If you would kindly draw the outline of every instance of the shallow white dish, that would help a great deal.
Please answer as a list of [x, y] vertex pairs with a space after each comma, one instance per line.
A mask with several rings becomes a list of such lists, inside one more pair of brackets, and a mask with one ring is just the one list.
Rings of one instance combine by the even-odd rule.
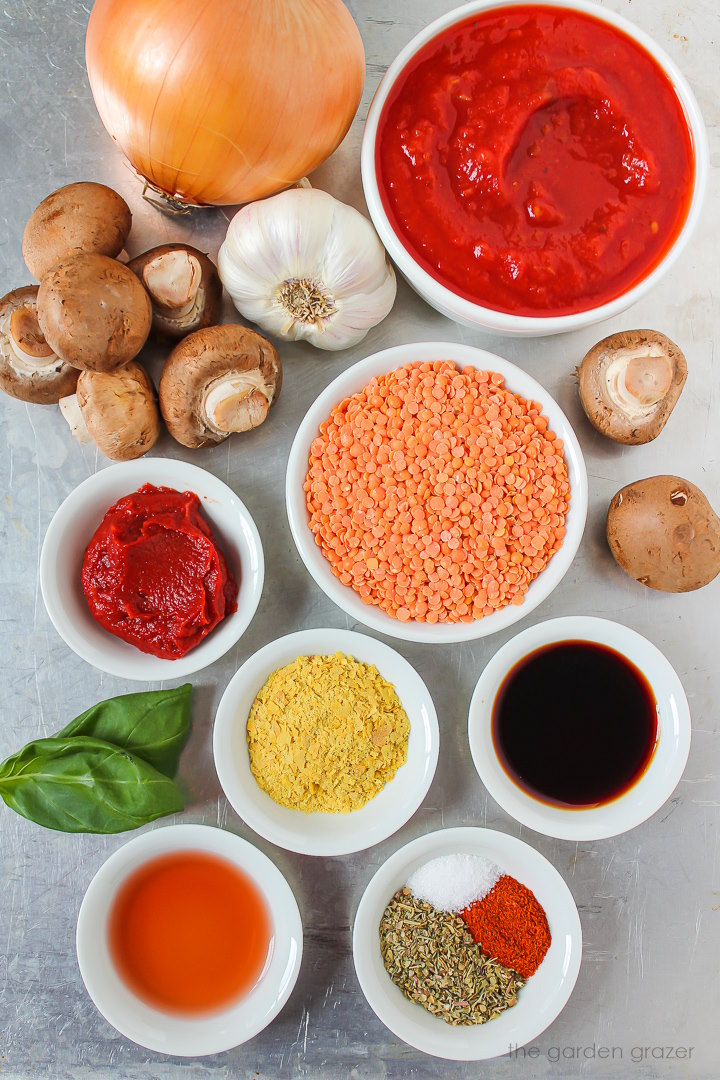
[[[576, 906], [566, 882], [544, 856], [520, 840], [500, 832], [478, 828], [454, 828], [430, 833], [409, 843], [388, 858], [368, 884], [358, 906], [353, 929], [353, 953], [356, 972], [363, 994], [378, 1017], [396, 1036], [417, 1049], [435, 1056], [455, 1060], [480, 1060], [500, 1056], [533, 1040], [557, 1017], [569, 999], [579, 973], [582, 948], [581, 926]], [[485, 1025], [454, 1027], [404, 997], [385, 970], [380, 950], [379, 925], [385, 908], [397, 890], [403, 887], [412, 873], [433, 858], [456, 853], [480, 855], [492, 860], [532, 891], [546, 912], [552, 940], [542, 964], [521, 990], [516, 1005]]]
[[[322, 392], [308, 410], [298, 429], [289, 456], [286, 479], [286, 505], [291, 531], [300, 555], [308, 571], [327, 596], [354, 619], [385, 635], [407, 640], [438, 644], [472, 640], [503, 630], [530, 614], [557, 586], [569, 568], [581, 541], [587, 515], [588, 495], [587, 473], [579, 443], [567, 418], [548, 392], [535, 380], [521, 369], [496, 355], [470, 346], [447, 342], [424, 342], [399, 345], [371, 355], [343, 372]], [[372, 378], [414, 361], [446, 360], [453, 360], [459, 368], [471, 366], [503, 374], [508, 389], [526, 398], [539, 401], [554, 431], [563, 441], [571, 493], [571, 502], [566, 521], [566, 534], [561, 548], [530, 586], [522, 606], [509, 605], [489, 616], [471, 623], [433, 624], [411, 621], [404, 623], [390, 616], [378, 607], [363, 603], [359, 595], [334, 576], [310, 529], [303, 484], [307, 472], [310, 447], [333, 407], [347, 397], [362, 390]]]
[[[646, 639], [627, 627], [609, 620], [578, 616], [571, 616], [542, 622], [518, 634], [494, 655], [482, 672], [475, 689], [469, 710], [468, 731], [471, 753], [480, 778], [495, 801], [516, 820], [540, 833], [566, 840], [594, 840], [614, 836], [636, 827], [657, 811], [670, 796], [680, 780], [688, 758], [691, 739], [691, 722], [688, 704], [680, 679], [664, 655]], [[510, 669], [527, 654], [549, 643], [569, 640], [582, 640], [601, 643], [612, 648], [630, 660], [646, 677], [654, 693], [658, 712], [658, 739], [653, 756], [645, 772], [629, 790], [611, 802], [592, 809], [566, 808], [545, 804], [519, 788], [504, 770], [495, 753], [492, 737], [492, 708], [498, 689]]]
[[[176, 1056], [198, 1056], [218, 1053], [244, 1043], [266, 1027], [281, 1010], [293, 990], [301, 964], [303, 944], [302, 924], [297, 904], [288, 883], [269, 858], [242, 838], [221, 829], [195, 824], [182, 824], [156, 829], [132, 839], [107, 859], [90, 883], [80, 908], [77, 927], [77, 954], [80, 971], [88, 993], [102, 1015], [124, 1036], [151, 1050]], [[143, 863], [165, 853], [191, 850], [214, 854], [232, 862], [251, 877], [266, 899], [275, 931], [271, 960], [257, 984], [239, 1003], [204, 1017], [178, 1016], [162, 1012], [137, 998], [117, 973], [108, 947], [107, 924], [112, 904], [122, 882]]]
[[[298, 632], [275, 640], [250, 657], [231, 680], [221, 700], [215, 720], [213, 742], [215, 765], [224, 793], [239, 816], [262, 837], [286, 849], [309, 855], [337, 856], [365, 849], [392, 835], [412, 816], [426, 795], [436, 770], [439, 748], [438, 720], [428, 689], [412, 666], [389, 646], [365, 635], [343, 630], [325, 628]], [[375, 665], [382, 676], [393, 685], [410, 721], [407, 761], [388, 784], [361, 809], [346, 814], [306, 813], [281, 806], [257, 785], [250, 768], [245, 726], [254, 699], [272, 672], [304, 655], [331, 654], [340, 651], [361, 662]]]
[[403, 48], [387, 70], [374, 96], [365, 125], [361, 153], [362, 181], [367, 204], [374, 225], [385, 247], [402, 274], [419, 295], [440, 313], [465, 325], [487, 329], [499, 334], [537, 337], [578, 329], [613, 317], [624, 311], [650, 291], [671, 268], [686, 245], [700, 218], [709, 172], [709, 150], [706, 132], [698, 104], [688, 83], [672, 59], [651, 37], [623, 16], [586, 0], [542, 0], [542, 3], [586, 13], [620, 30], [643, 47], [662, 68], [675, 88], [684, 110], [694, 146], [696, 171], [692, 200], [684, 226], [673, 244], [658, 265], [644, 279], [612, 301], [576, 314], [543, 317], [521, 316], [491, 309], [463, 298], [430, 275], [415, 259], [399, 238], [387, 216], [380, 195], [375, 166], [375, 151], [378, 126], [384, 105], [400, 75], [417, 52], [439, 33], [477, 13], [493, 8], [525, 4], [527, 0], [475, 0], [447, 12], [426, 26]]
[[[249, 512], [236, 493], [211, 473], [178, 459], [145, 458], [106, 467], [80, 484], [58, 508], [47, 529], [40, 556], [40, 585], [47, 612], [58, 633], [73, 651], [96, 668], [122, 678], [151, 681], [182, 677], [200, 670], [217, 660], [240, 639], [255, 614], [263, 590], [264, 562], [260, 536]], [[92, 618], [81, 585], [82, 562], [88, 543], [105, 514], [118, 499], [139, 489], [145, 482], [195, 493], [239, 587], [236, 612], [226, 617], [202, 642], [181, 659], [169, 660], [146, 654], [105, 630]]]

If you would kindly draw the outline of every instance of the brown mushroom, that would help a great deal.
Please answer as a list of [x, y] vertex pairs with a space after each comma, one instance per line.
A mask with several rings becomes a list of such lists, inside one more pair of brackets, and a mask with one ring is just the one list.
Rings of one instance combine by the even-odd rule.
[[56, 355], [46, 341], [39, 326], [37, 314], [38, 286], [26, 286], [13, 290], [0, 300], [0, 389], [12, 397], [31, 403], [54, 404], [62, 397], [74, 392], [79, 372]]
[[680, 395], [687, 376], [686, 360], [679, 347], [661, 333], [650, 330], [632, 330], [614, 334], [602, 340], [587, 353], [577, 371], [581, 402], [589, 420], [602, 435], [624, 444], [643, 444], [657, 437], [665, 425]]
[[22, 242], [23, 255], [28, 269], [39, 281], [61, 260], [74, 253], [96, 253], [112, 257], [120, 254], [131, 227], [132, 217], [129, 207], [119, 194], [105, 185], [93, 182], [78, 182], [58, 189], [45, 198], [33, 212], [24, 230]]
[[144, 368], [138, 362], [131, 362], [120, 370], [112, 373], [84, 371], [79, 376], [76, 394], [60, 400], [60, 410], [70, 426], [73, 436], [83, 443], [94, 441], [103, 454], [116, 461], [130, 460], [143, 456], [157, 442], [161, 428], [154, 387]]
[[687, 592], [703, 587], [720, 574], [720, 521], [704, 495], [695, 485], [677, 476], [659, 475], [634, 482], [621, 489], [612, 499], [607, 516], [606, 533], [611, 552], [620, 567], [632, 577], [651, 588], [668, 592]]
[[148, 337], [152, 318], [152, 310], [149, 298], [136, 276], [124, 265], [109, 257], [95, 254], [81, 254], [64, 259], [43, 279], [38, 292], [38, 316], [41, 329], [48, 343], [63, 360], [81, 370], [110, 371], [129, 363], [139, 352]]
[[152, 335], [159, 341], [172, 342], [179, 340], [196, 330], [216, 324], [220, 316], [222, 304], [222, 285], [215, 266], [207, 256], [195, 248], [179, 243], [171, 243], [154, 248], [128, 262], [128, 266], [142, 281], [151, 299], [153, 311]]
[[170, 433], [181, 444], [192, 449], [218, 444], [234, 432], [247, 431], [262, 424], [280, 392], [282, 377], [280, 359], [273, 345], [258, 334], [240, 325], [229, 324], [205, 328], [189, 335], [172, 350], [162, 373], [159, 390], [160, 410]]

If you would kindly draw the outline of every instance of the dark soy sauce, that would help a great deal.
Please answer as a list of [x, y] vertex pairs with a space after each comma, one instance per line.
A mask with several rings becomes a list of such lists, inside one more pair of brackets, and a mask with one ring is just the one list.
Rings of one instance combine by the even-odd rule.
[[548, 645], [531, 653], [512, 668], [501, 685], [493, 704], [492, 737], [497, 757], [508, 775], [519, 787], [541, 801], [555, 805], [578, 807], [599, 806], [621, 796], [642, 776], [652, 758], [658, 734], [657, 707], [653, 693], [644, 675], [621, 654], [599, 643], [584, 641], [565, 641]]

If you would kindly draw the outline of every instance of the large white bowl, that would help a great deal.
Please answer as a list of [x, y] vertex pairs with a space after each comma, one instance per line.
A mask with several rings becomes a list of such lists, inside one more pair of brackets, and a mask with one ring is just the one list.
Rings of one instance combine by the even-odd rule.
[[[264, 838], [287, 849], [309, 855], [336, 856], [362, 850], [382, 841], [400, 828], [419, 807], [432, 782], [438, 760], [439, 738], [437, 715], [427, 687], [412, 666], [389, 646], [365, 635], [343, 630], [327, 628], [297, 632], [274, 641], [253, 655], [236, 673], [222, 697], [215, 721], [213, 742], [216, 770], [228, 800], [243, 820]], [[307, 813], [282, 807], [258, 786], [250, 768], [245, 726], [254, 699], [272, 672], [304, 655], [331, 654], [340, 651], [361, 662], [375, 665], [382, 676], [393, 685], [410, 721], [407, 760], [387, 785], [361, 809], [345, 814]]]
[[[219, 1053], [246, 1042], [268, 1025], [280, 1011], [291, 994], [299, 972], [303, 947], [302, 923], [296, 900], [285, 878], [268, 857], [246, 841], [227, 831], [196, 824], [183, 824], [156, 829], [132, 839], [107, 859], [90, 883], [80, 908], [77, 927], [77, 954], [80, 971], [88, 993], [102, 1015], [124, 1036], [153, 1051], [178, 1056], [198, 1056]], [[273, 925], [274, 939], [270, 961], [255, 987], [236, 1004], [204, 1017], [179, 1016], [163, 1012], [139, 999], [117, 973], [108, 945], [108, 920], [116, 894], [125, 879], [148, 860], [177, 851], [197, 851], [214, 854], [234, 863], [255, 882], [267, 904]]]
[[[397, 1037], [419, 1050], [435, 1056], [455, 1060], [481, 1060], [502, 1055], [535, 1039], [559, 1014], [570, 997], [580, 969], [583, 936], [576, 906], [566, 882], [544, 856], [517, 838], [496, 831], [478, 828], [454, 828], [427, 834], [399, 849], [382, 865], [368, 885], [358, 906], [353, 929], [353, 956], [358, 980], [365, 996], [376, 1015]], [[538, 970], [520, 991], [517, 1004], [486, 1024], [454, 1027], [404, 997], [385, 970], [380, 949], [379, 926], [385, 908], [397, 890], [403, 887], [412, 873], [433, 858], [456, 853], [479, 855], [491, 860], [532, 891], [546, 912], [552, 939], [550, 947]]]
[[621, 15], [585, 0], [542, 0], [542, 4], [584, 12], [620, 30], [637, 42], [655, 59], [671, 81], [682, 104], [693, 140], [696, 168], [692, 200], [685, 223], [675, 241], [658, 265], [637, 284], [612, 301], [575, 314], [543, 317], [521, 316], [494, 310], [465, 299], [435, 279], [417, 262], [398, 236], [387, 216], [381, 200], [375, 166], [375, 153], [378, 124], [385, 102], [406, 66], [423, 46], [441, 32], [477, 13], [489, 9], [527, 4], [525, 0], [474, 0], [441, 16], [429, 24], [403, 48], [386, 72], [376, 92], [367, 117], [361, 151], [362, 180], [369, 212], [381, 240], [402, 274], [421, 297], [442, 314], [466, 325], [490, 330], [498, 334], [539, 337], [585, 327], [613, 317], [624, 311], [650, 291], [675, 263], [698, 223], [706, 190], [709, 170], [709, 152], [706, 132], [698, 104], [686, 80], [672, 59], [643, 31]]
[[[483, 783], [496, 802], [515, 819], [540, 833], [566, 840], [587, 841], [610, 837], [636, 827], [657, 811], [671, 795], [680, 780], [688, 758], [691, 738], [691, 722], [688, 704], [680, 679], [664, 655], [640, 634], [619, 623], [594, 617], [571, 616], [539, 623], [518, 634], [494, 655], [482, 672], [471, 700], [468, 723], [469, 742], [474, 764]], [[498, 760], [492, 740], [492, 709], [498, 691], [506, 675], [524, 656], [547, 644], [569, 640], [581, 640], [601, 643], [615, 650], [632, 662], [647, 678], [657, 703], [658, 739], [651, 761], [643, 775], [627, 792], [607, 804], [591, 808], [565, 808], [543, 803], [517, 786]]]
[[[109, 466], [85, 480], [67, 497], [53, 516], [45, 536], [40, 557], [40, 581], [42, 594], [49, 617], [59, 634], [73, 651], [96, 668], [121, 678], [152, 681], [183, 677], [207, 667], [234, 645], [250, 624], [262, 595], [264, 563], [260, 537], [246, 506], [229, 487], [206, 470], [176, 459], [145, 458]], [[105, 630], [91, 615], [81, 584], [82, 563], [88, 543], [109, 508], [120, 498], [136, 491], [145, 483], [193, 492], [199, 497], [202, 510], [214, 533], [239, 586], [236, 612], [226, 617], [215, 629], [184, 657], [173, 661], [146, 654]]]
[[[443, 342], [423, 342], [399, 345], [371, 355], [343, 372], [322, 392], [308, 410], [298, 429], [289, 456], [286, 479], [286, 506], [292, 535], [305, 566], [325, 594], [354, 619], [385, 635], [406, 640], [438, 644], [474, 640], [505, 629], [531, 613], [557, 586], [569, 568], [581, 541], [587, 515], [588, 495], [587, 473], [580, 446], [568, 419], [550, 395], [535, 379], [513, 364], [489, 352], [457, 343]], [[561, 548], [529, 587], [522, 606], [509, 605], [487, 617], [470, 623], [432, 624], [415, 621], [403, 622], [393, 618], [377, 606], [365, 604], [357, 593], [334, 576], [310, 529], [303, 483], [307, 473], [310, 447], [333, 407], [347, 397], [363, 389], [372, 378], [414, 361], [425, 361], [452, 360], [461, 368], [469, 365], [503, 374], [509, 390], [526, 398], [540, 402], [553, 430], [563, 440], [571, 494], [571, 502], [566, 521], [566, 534]]]

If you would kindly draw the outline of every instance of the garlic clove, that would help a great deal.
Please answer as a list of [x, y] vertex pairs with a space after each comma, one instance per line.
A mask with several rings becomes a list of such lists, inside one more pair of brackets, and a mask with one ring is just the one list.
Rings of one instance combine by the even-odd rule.
[[89, 444], [93, 441], [86, 424], [76, 395], [74, 394], [60, 399], [58, 403], [60, 411], [70, 428], [71, 434], [77, 441], [83, 445]]
[[176, 250], [160, 255], [145, 266], [142, 273], [143, 282], [153, 301], [160, 309], [176, 318], [181, 318], [189, 314], [195, 306], [202, 277], [202, 272], [198, 259], [187, 250]]

